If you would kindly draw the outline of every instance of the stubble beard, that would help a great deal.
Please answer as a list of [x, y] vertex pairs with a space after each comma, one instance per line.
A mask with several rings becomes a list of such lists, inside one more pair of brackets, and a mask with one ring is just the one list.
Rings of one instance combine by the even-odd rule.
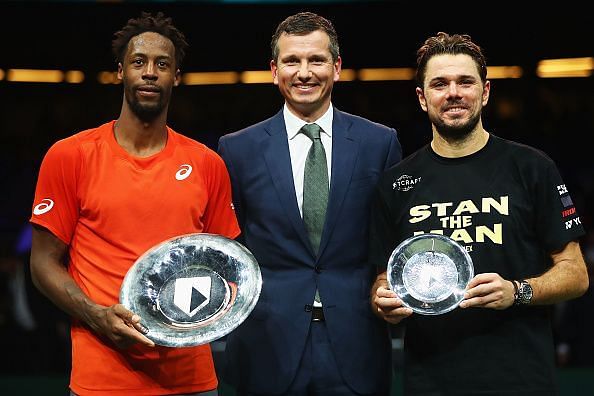
[[481, 117], [480, 111], [472, 117], [466, 122], [462, 124], [449, 125], [440, 118], [436, 116], [429, 115], [430, 120], [438, 134], [444, 138], [444, 140], [451, 142], [457, 142], [464, 141], [475, 129]]
[[149, 123], [155, 120], [162, 114], [166, 107], [164, 103], [163, 91], [161, 89], [158, 101], [155, 103], [141, 103], [138, 99], [135, 94], [136, 90], [133, 88], [129, 90], [127, 88], [125, 91], [125, 99], [133, 114], [137, 117], [143, 122]]

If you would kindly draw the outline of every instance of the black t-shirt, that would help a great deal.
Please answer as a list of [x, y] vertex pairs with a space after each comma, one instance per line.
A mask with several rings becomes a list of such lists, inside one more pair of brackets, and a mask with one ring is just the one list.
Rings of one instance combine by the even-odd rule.
[[[477, 153], [461, 158], [442, 158], [427, 145], [386, 172], [380, 181], [372, 212], [370, 262], [385, 270], [391, 252], [402, 241], [418, 233], [437, 233], [449, 236], [466, 248], [472, 258], [475, 273], [496, 272], [507, 280], [528, 278], [544, 273], [551, 265], [550, 253], [560, 250], [569, 242], [583, 236], [584, 230], [569, 194], [553, 161], [543, 153], [533, 148], [490, 135], [487, 145]], [[414, 314], [403, 322], [406, 326], [404, 342], [405, 359], [404, 378], [406, 395], [438, 391], [448, 395], [510, 395], [555, 394], [556, 387], [553, 342], [550, 318], [551, 308], [546, 306], [512, 307], [501, 311], [480, 308], [456, 309], [443, 315], [429, 316]]]

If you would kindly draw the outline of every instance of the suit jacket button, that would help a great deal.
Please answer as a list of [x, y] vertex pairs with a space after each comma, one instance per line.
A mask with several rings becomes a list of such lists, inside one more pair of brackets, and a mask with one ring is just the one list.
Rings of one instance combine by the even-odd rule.
[[313, 305], [307, 304], [304, 306], [304, 310], [307, 312], [311, 312], [313, 307], [311, 306]]
[[321, 268], [319, 266], [315, 266], [314, 268], [315, 272], [319, 274], [320, 272], [321, 274]]

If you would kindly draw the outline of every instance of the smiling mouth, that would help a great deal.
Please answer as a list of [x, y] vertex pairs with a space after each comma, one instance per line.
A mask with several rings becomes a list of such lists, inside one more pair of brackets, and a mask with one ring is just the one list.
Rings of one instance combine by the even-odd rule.
[[456, 116], [454, 115], [459, 115], [469, 110], [466, 106], [464, 106], [458, 105], [460, 106], [449, 106], [443, 109], [442, 113], [451, 115]]
[[312, 90], [318, 86], [317, 84], [292, 84], [293, 88], [296, 88], [297, 90], [304, 91]]

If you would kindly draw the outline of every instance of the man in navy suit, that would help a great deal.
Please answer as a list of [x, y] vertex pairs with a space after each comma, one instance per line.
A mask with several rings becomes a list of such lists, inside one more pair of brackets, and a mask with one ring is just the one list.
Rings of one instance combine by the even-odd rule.
[[[391, 366], [389, 330], [370, 311], [370, 289], [376, 274], [374, 267], [367, 263], [368, 223], [372, 193], [381, 173], [401, 159], [401, 147], [395, 130], [359, 117], [342, 112], [332, 106], [331, 95], [334, 82], [339, 80], [341, 65], [337, 35], [330, 21], [313, 13], [303, 12], [289, 17], [279, 24], [271, 42], [272, 52], [271, 69], [274, 82], [285, 99], [284, 108], [271, 118], [242, 130], [222, 137], [219, 142], [219, 152], [225, 161], [231, 177], [235, 209], [242, 231], [241, 240], [251, 251], [259, 262], [263, 280], [261, 295], [251, 315], [227, 339], [224, 381], [235, 386], [240, 395], [384, 395], [389, 393]], [[319, 131], [327, 169], [328, 199], [320, 216], [319, 239], [312, 243], [310, 228], [303, 219], [307, 156], [313, 141], [301, 127], [315, 123]]]

